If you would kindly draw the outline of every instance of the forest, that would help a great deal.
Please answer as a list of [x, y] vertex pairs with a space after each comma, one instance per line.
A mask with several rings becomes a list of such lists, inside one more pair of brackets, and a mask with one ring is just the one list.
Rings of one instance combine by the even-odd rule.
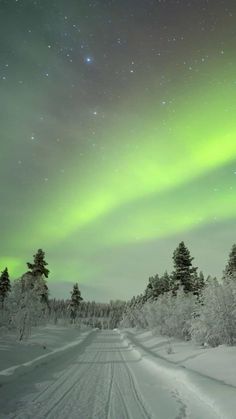
[[194, 259], [183, 240], [173, 252], [173, 269], [171, 273], [156, 274], [149, 278], [147, 285], [142, 294], [133, 297], [128, 301], [111, 301], [107, 303], [98, 303], [94, 301], [84, 301], [78, 283], [74, 284], [71, 294], [67, 299], [60, 299], [50, 298], [47, 281], [50, 272], [45, 257], [44, 251], [40, 248], [34, 256], [32, 263], [27, 263], [28, 270], [18, 279], [11, 282], [7, 266], [2, 272], [0, 278], [0, 332], [2, 336], [12, 332], [19, 341], [27, 339], [32, 329], [49, 323], [82, 329], [93, 328], [106, 329], [123, 328], [127, 329], [131, 328], [151, 330], [153, 334], [167, 336], [195, 342], [201, 345], [215, 347], [222, 344], [234, 345], [236, 341], [236, 244], [233, 245], [220, 278], [205, 276], [194, 264]]

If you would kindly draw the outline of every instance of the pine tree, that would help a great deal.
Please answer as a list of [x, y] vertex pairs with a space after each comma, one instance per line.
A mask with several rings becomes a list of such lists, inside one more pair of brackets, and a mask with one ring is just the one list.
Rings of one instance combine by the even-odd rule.
[[77, 283], [73, 286], [73, 290], [71, 293], [71, 299], [69, 305], [71, 322], [74, 323], [77, 316], [78, 311], [80, 306], [80, 304], [83, 299], [81, 296], [81, 293], [78, 286], [78, 283]]
[[170, 284], [169, 286], [170, 279], [169, 276], [167, 272], [165, 272], [163, 276], [159, 277], [158, 273], [153, 277], [149, 277], [149, 282], [146, 289], [144, 294], [143, 299], [144, 302], [148, 300], [155, 300], [161, 295], [164, 293], [169, 291]]
[[165, 294], [163, 293], [171, 291], [170, 290], [170, 277], [167, 271], [165, 271], [163, 275], [164, 276], [161, 276], [160, 280], [160, 284], [161, 294]]
[[11, 287], [8, 270], [6, 267], [4, 271], [2, 271], [0, 278], [0, 301], [3, 308], [4, 301], [6, 298], [11, 289]]
[[231, 280], [235, 280], [236, 282], [236, 245], [235, 243], [232, 247], [227, 264], [223, 273], [223, 280], [226, 281]]
[[49, 264], [44, 260], [45, 256], [45, 252], [41, 249], [40, 248], [34, 256], [34, 261], [33, 263], [29, 263], [28, 261], [27, 265], [29, 269], [33, 276], [38, 276], [38, 275], [42, 276], [43, 274], [47, 279], [50, 271], [45, 267]]
[[152, 300], [158, 297], [158, 285], [159, 277], [157, 273], [154, 277], [150, 277], [149, 280], [149, 281], [144, 294], [144, 301], [151, 300]]
[[183, 242], [183, 240], [179, 245], [174, 252], [173, 256], [174, 264], [174, 270], [172, 274], [171, 286], [174, 296], [181, 285], [185, 292], [190, 292], [194, 291], [194, 278], [196, 274], [197, 268], [192, 266], [193, 257], [191, 257], [190, 252]]
[[31, 275], [32, 279], [32, 287], [35, 281], [35, 280], [39, 282], [40, 282], [41, 295], [41, 299], [43, 303], [49, 305], [48, 300], [48, 295], [49, 293], [47, 284], [43, 276], [47, 278], [50, 272], [46, 267], [49, 264], [44, 260], [45, 256], [45, 252], [41, 249], [40, 248], [34, 256], [34, 262], [32, 263], [27, 263], [28, 269], [30, 270], [26, 273]]
[[205, 285], [205, 279], [203, 274], [201, 270], [198, 276], [196, 270], [193, 275], [192, 284], [192, 288], [193, 294], [197, 296], [198, 297], [200, 297], [202, 293], [203, 289]]

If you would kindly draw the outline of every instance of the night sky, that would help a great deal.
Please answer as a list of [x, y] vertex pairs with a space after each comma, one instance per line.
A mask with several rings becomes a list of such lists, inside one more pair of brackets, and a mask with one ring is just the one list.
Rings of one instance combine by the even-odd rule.
[[231, 247], [236, 239], [236, 0], [43, 0], [1, 0], [0, 5], [0, 261], [0, 271], [8, 266], [12, 279], [26, 271], [26, 265], [38, 248], [44, 248], [51, 273], [49, 281], [52, 296], [68, 297], [72, 282], [79, 282], [85, 299], [107, 300], [130, 297], [143, 291], [150, 275], [172, 269], [172, 252], [182, 239], [195, 257], [195, 263], [207, 274], [220, 275]]

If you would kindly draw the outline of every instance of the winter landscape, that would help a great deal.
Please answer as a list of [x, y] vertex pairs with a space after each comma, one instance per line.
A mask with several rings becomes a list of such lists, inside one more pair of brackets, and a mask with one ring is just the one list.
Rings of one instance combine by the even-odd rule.
[[236, 419], [236, 102], [236, 1], [229, 0], [0, 0], [0, 419]]
[[211, 277], [204, 278], [202, 272], [198, 273], [188, 249], [182, 241], [173, 254], [174, 269], [170, 275], [166, 272], [161, 276], [150, 277], [144, 293], [126, 302], [116, 301], [105, 304], [84, 302], [76, 282], [68, 300], [49, 299], [46, 279], [49, 274], [44, 252], [40, 249], [34, 256], [34, 263], [27, 263], [29, 270], [11, 285], [7, 268], [2, 273], [0, 280], [1, 314], [0, 379], [1, 418], [12, 418], [124, 418], [235, 418], [236, 400], [236, 376], [235, 372], [236, 344], [236, 244], [232, 248], [221, 281]]

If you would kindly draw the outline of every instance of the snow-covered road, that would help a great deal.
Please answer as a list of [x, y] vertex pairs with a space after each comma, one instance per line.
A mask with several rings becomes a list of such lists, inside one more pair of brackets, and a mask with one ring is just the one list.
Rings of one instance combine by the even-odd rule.
[[199, 419], [227, 418], [231, 416], [219, 414], [214, 406], [208, 403], [185, 384], [181, 382], [175, 374], [171, 374], [171, 368], [166, 375], [162, 367], [156, 369], [150, 360], [136, 350], [116, 331], [98, 331], [90, 334], [81, 345], [72, 347], [22, 375], [16, 377], [0, 387], [1, 412], [0, 417], [5, 419], [9, 418], [25, 419], [29, 418], [86, 419], [173, 419], [180, 419], [184, 418]]

